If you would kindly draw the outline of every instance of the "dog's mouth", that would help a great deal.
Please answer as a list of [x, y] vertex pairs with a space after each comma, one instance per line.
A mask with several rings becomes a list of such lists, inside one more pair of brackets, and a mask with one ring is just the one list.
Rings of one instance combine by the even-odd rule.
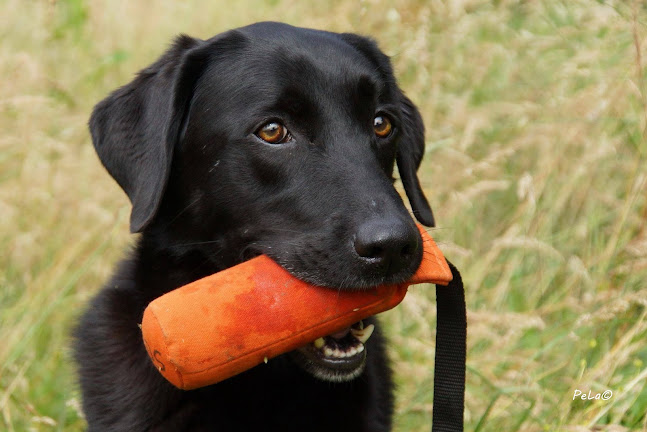
[[315, 377], [322, 380], [332, 382], [343, 382], [355, 379], [364, 371], [367, 350], [365, 345], [376, 327], [372, 323], [365, 326], [363, 321], [359, 321], [351, 326], [329, 335], [322, 337], [295, 351], [298, 362], [303, 368]]
[[[375, 329], [375, 325], [371, 323], [366, 324], [361, 320], [352, 325], [336, 332], [318, 339], [289, 353], [290, 357], [302, 368], [316, 378], [325, 381], [338, 383], [350, 381], [360, 376], [364, 370], [366, 362], [367, 350], [366, 344]], [[296, 277], [319, 286], [327, 286], [322, 281], [312, 277], [311, 273], [301, 274], [291, 268], [290, 272]], [[250, 246], [245, 252], [244, 259], [250, 259], [264, 253]], [[278, 264], [282, 265], [280, 258], [278, 259], [268, 253]], [[372, 287], [381, 283], [366, 284]]]

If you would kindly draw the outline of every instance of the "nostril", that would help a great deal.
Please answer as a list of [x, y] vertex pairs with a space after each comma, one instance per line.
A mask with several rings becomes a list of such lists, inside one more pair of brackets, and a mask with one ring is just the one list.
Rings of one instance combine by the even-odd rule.
[[367, 239], [360, 239], [356, 238], [354, 246], [356, 251], [360, 257], [370, 259], [382, 258], [385, 252], [383, 248], [376, 244], [364, 241]]

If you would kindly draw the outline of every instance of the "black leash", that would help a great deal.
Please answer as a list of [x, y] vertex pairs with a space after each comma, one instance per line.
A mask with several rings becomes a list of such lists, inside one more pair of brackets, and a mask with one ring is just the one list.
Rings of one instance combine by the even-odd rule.
[[436, 286], [437, 304], [437, 324], [434, 387], [432, 432], [463, 432], [464, 395], [465, 387], [466, 341], [466, 311], [464, 289], [460, 273], [453, 264], [447, 261], [454, 279], [446, 286]]

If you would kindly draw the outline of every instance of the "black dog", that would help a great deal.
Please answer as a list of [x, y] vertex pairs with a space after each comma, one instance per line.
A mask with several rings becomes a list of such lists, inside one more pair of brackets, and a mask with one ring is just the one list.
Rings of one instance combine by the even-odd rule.
[[132, 201], [131, 231], [143, 233], [133, 251], [93, 302], [77, 327], [75, 352], [80, 371], [84, 408], [90, 431], [384, 431], [391, 430], [392, 380], [379, 327], [370, 339], [355, 337], [376, 322], [370, 319], [210, 387], [185, 392], [172, 387], [157, 371], [145, 352], [139, 326], [146, 304], [166, 292], [260, 254], [267, 254], [292, 274], [309, 282], [341, 291], [403, 281], [412, 275], [421, 260], [422, 248], [417, 228], [392, 184], [395, 160], [415, 217], [423, 223], [433, 227], [433, 216], [415, 175], [424, 151], [424, 130], [419, 112], [397, 86], [389, 60], [369, 38], [298, 28], [276, 23], [262, 23], [227, 32], [205, 41], [181, 36], [160, 59], [96, 106], [89, 124], [100, 160]]

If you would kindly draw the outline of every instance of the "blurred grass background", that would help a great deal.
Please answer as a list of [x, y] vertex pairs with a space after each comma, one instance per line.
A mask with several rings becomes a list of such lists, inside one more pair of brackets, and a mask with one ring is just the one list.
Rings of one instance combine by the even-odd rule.
[[[0, 431], [77, 431], [85, 429], [69, 346], [71, 326], [132, 240], [128, 232], [129, 201], [98, 163], [85, 125], [93, 105], [160, 55], [174, 35], [183, 32], [205, 39], [226, 29], [261, 20], [281, 20], [296, 25], [373, 35], [393, 60], [401, 85], [422, 111], [428, 129], [426, 157], [421, 168], [422, 181], [440, 224], [433, 234], [444, 251], [464, 273], [469, 313], [466, 429], [476, 431], [647, 431], [647, 210], [646, 115], [647, 9], [643, 2], [564, 0], [483, 0], [243, 1], [0, 0]], [[435, 303], [432, 288], [414, 288], [402, 306], [384, 315], [398, 384], [396, 431], [427, 431], [430, 427]], [[574, 389], [595, 394], [610, 388], [614, 393], [611, 401], [572, 400]]]

